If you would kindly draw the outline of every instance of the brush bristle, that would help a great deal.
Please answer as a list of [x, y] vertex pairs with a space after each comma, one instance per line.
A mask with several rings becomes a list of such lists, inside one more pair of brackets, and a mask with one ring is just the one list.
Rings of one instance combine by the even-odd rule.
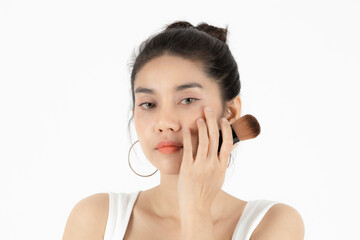
[[233, 128], [240, 141], [241, 141], [254, 138], [258, 136], [259, 135], [261, 130], [260, 125], [255, 117], [249, 114], [243, 116], [235, 122], [232, 125]]
[[254, 138], [258, 136], [260, 134], [261, 130], [260, 125], [256, 118], [253, 116], [249, 114], [248, 114], [244, 116], [246, 121], [249, 126], [249, 130]]

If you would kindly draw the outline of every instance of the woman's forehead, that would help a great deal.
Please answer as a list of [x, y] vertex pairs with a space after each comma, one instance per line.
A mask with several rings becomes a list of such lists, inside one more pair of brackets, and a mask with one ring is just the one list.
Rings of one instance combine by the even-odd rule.
[[163, 87], [176, 90], [188, 88], [190, 86], [194, 88], [205, 89], [217, 86], [212, 78], [207, 77], [200, 64], [179, 57], [169, 56], [163, 56], [152, 60], [143, 66], [137, 74], [136, 78], [134, 82], [134, 89], [141, 88], [156, 88]]
[[188, 89], [194, 89], [201, 92], [207, 89], [200, 84], [201, 83], [193, 82], [186, 82], [186, 83], [178, 85], [172, 86], [169, 84], [167, 84], [171, 86], [158, 85], [154, 87], [156, 88], [146, 87], [135, 87], [135, 94], [139, 93], [143, 93], [152, 94], [156, 95], [158, 91], [164, 91], [168, 92], [170, 91], [177, 92], [181, 92]]
[[142, 67], [136, 75], [136, 79], [134, 84], [152, 83], [153, 82], [159, 80], [169, 79], [175, 81], [179, 81], [183, 82], [186, 81], [201, 80], [206, 78], [206, 75], [201, 66], [201, 64], [188, 60], [179, 57], [169, 56], [162, 56], [151, 60]]

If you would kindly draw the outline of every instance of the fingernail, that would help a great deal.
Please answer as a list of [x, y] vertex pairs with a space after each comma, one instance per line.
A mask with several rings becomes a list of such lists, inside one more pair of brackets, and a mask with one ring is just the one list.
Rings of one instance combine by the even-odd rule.
[[212, 111], [214, 110], [210, 107], [206, 107], [206, 110], [208, 111]]
[[225, 118], [220, 119], [223, 120], [221, 121], [225, 123], [229, 121]]
[[203, 118], [199, 118], [198, 120], [199, 122], [203, 122], [204, 121]]

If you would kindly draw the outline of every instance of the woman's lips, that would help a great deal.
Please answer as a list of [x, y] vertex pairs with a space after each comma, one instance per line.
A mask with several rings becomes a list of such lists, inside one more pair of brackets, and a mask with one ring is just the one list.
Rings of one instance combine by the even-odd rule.
[[167, 154], [173, 153], [181, 149], [182, 149], [182, 147], [172, 146], [163, 146], [165, 147], [158, 148], [156, 149], [162, 153]]

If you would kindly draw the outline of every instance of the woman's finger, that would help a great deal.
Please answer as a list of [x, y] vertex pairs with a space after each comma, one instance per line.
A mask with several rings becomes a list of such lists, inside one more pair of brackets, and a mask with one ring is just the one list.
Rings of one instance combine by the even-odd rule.
[[223, 141], [221, 147], [219, 155], [220, 162], [224, 165], [226, 166], [232, 149], [233, 144], [233, 140], [231, 127], [230, 124], [227, 119], [223, 118], [220, 120], [221, 124], [221, 129]]
[[203, 160], [207, 158], [208, 146], [208, 136], [206, 124], [204, 119], [203, 118], [199, 118], [197, 121], [198, 131], [199, 142], [195, 161], [204, 161], [206, 160]]
[[209, 136], [209, 141], [208, 158], [218, 161], [218, 153], [219, 135], [219, 130], [217, 122], [216, 116], [213, 110], [208, 110], [208, 108], [205, 108], [205, 113]]

